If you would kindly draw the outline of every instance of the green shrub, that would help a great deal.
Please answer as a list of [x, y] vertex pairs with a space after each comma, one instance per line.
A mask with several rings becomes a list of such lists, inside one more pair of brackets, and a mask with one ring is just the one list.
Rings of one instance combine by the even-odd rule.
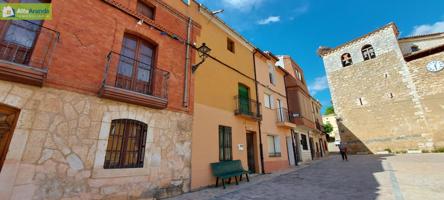
[[404, 154], [408, 152], [405, 150], [400, 150], [395, 152], [397, 154]]
[[440, 147], [442, 148], [438, 148], [431, 151], [434, 153], [444, 153], [444, 147]]
[[390, 148], [387, 148], [383, 150], [386, 151], [390, 153], [392, 153], [392, 150]]

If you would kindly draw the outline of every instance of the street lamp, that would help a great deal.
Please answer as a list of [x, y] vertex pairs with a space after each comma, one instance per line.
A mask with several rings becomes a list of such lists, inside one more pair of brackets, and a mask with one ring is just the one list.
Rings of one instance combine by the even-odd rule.
[[198, 63], [192, 66], [192, 72], [194, 73], [200, 65], [204, 63], [206, 59], [209, 55], [208, 54], [211, 50], [207, 45], [206, 47], [206, 43], [203, 43], [197, 50], [199, 54], [199, 56], [202, 60]]

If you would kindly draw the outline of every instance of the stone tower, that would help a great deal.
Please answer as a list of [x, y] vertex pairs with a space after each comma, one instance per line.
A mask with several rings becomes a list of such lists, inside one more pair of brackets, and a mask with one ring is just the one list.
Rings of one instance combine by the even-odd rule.
[[[338, 117], [341, 140], [347, 143], [352, 152], [365, 152], [374, 153], [389, 149], [393, 151], [404, 151], [413, 149], [422, 150], [431, 150], [444, 145], [444, 138], [439, 131], [439, 124], [443, 126], [444, 108], [444, 71], [433, 72], [427, 71], [426, 66], [431, 61], [444, 61], [443, 45], [444, 41], [444, 34], [437, 34], [411, 37], [398, 39], [399, 33], [395, 24], [391, 23], [361, 37], [334, 48], [321, 47], [317, 52], [323, 59], [331, 92], [333, 104]], [[436, 80], [431, 84], [424, 85], [430, 79]]]

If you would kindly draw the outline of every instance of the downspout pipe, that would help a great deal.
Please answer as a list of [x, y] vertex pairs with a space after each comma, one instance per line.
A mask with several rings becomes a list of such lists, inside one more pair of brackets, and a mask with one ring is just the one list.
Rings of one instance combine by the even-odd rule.
[[[261, 120], [258, 120], [259, 144], [260, 156], [261, 170], [261, 174], [265, 174], [264, 158], [263, 149], [262, 137], [261, 124]], [[259, 103], [258, 85], [257, 74], [256, 65], [256, 61], [255, 56], [258, 51], [256, 48], [253, 52], [253, 57], [254, 75], [255, 85], [256, 95], [256, 99]], [[258, 115], [260, 115], [260, 104], [258, 103], [256, 104], [257, 108]]]
[[[189, 73], [191, 60], [190, 59], [190, 45], [186, 45], [185, 65], [184, 73], [185, 72], [184, 76], [184, 80], [183, 99], [183, 107], [188, 108], [189, 106]], [[190, 44], [191, 40], [191, 33], [192, 23], [192, 19], [193, 18], [189, 17], [187, 28], [187, 44]]]

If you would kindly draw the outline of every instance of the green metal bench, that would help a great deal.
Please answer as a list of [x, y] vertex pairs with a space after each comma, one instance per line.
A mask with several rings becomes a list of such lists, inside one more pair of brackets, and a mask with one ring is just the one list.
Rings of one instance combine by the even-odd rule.
[[[220, 180], [221, 178], [223, 187], [225, 190], [225, 180], [229, 179], [228, 180], [230, 184], [231, 178], [234, 177], [236, 182], [236, 185], [238, 185], [239, 181], [242, 181], [242, 176], [245, 174], [247, 180], [249, 183], [248, 171], [244, 170], [244, 168], [243, 168], [240, 160], [235, 160], [231, 161], [223, 161], [215, 163], [210, 163], [213, 175], [214, 176], [216, 177], [216, 187], [218, 187], [219, 178]], [[239, 179], [238, 181], [238, 177], [239, 175]]]

